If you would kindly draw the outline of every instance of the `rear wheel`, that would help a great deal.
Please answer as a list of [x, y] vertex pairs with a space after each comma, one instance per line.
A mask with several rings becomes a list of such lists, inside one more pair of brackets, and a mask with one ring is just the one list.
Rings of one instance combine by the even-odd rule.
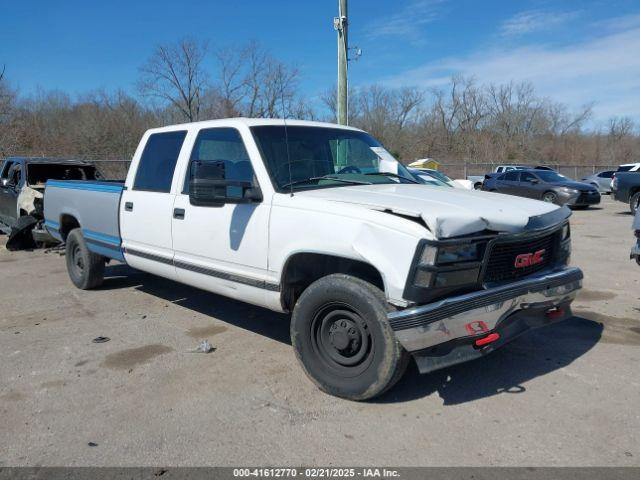
[[83, 290], [95, 288], [101, 285], [104, 279], [105, 259], [104, 257], [90, 251], [87, 246], [80, 228], [76, 228], [69, 233], [66, 240], [66, 263], [70, 279], [75, 286]]
[[366, 400], [381, 394], [391, 387], [400, 379], [407, 367], [409, 356], [397, 340], [387, 320], [387, 313], [392, 309], [379, 289], [360, 279], [345, 274], [333, 274], [316, 281], [304, 291], [297, 302], [293, 312], [291, 324], [291, 339], [297, 357], [307, 375], [322, 390], [333, 395], [354, 400]]
[[542, 199], [544, 201], [550, 203], [557, 203], [557, 196], [554, 192], [548, 191], [543, 194]]
[[631, 214], [635, 215], [637, 210], [640, 205], [640, 192], [635, 192], [631, 197], [629, 201], [630, 208]]

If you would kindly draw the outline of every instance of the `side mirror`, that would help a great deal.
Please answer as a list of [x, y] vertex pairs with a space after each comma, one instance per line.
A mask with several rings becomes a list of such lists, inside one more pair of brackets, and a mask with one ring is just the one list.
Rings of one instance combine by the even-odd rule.
[[225, 162], [220, 161], [195, 161], [191, 163], [189, 189], [189, 197], [191, 205], [200, 206], [219, 207], [229, 203], [237, 204], [246, 203], [256, 203], [262, 201], [263, 197], [259, 188], [254, 186], [250, 181], [226, 180]]

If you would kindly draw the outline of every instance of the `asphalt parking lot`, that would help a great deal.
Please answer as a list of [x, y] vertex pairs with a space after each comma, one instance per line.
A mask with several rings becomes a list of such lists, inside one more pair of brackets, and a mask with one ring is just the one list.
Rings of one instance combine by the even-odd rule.
[[[161, 465], [396, 465], [482, 465], [537, 466], [640, 465], [640, 268], [627, 257], [632, 243], [631, 218], [625, 205], [605, 198], [601, 207], [575, 212], [572, 218], [573, 263], [585, 270], [584, 288], [574, 305], [575, 318], [528, 335], [484, 359], [421, 377], [412, 366], [399, 385], [381, 398], [365, 404], [346, 401], [323, 394], [305, 377], [288, 342], [288, 317], [118, 266], [107, 267], [108, 279], [100, 290], [86, 292], [75, 289], [68, 279], [63, 258], [54, 253], [0, 251], [0, 466]], [[208, 339], [216, 349], [210, 354], [192, 353], [201, 339]], [[109, 343], [91, 343], [98, 336], [110, 337]]]

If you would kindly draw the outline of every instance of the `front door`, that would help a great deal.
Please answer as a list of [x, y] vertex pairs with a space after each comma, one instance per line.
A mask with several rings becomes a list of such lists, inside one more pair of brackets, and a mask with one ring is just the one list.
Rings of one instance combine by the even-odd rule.
[[9, 167], [7, 177], [7, 183], [0, 187], [0, 215], [3, 223], [11, 228], [14, 225], [18, 218], [18, 197], [23, 183], [22, 168], [20, 163], [15, 163]]
[[131, 182], [128, 178], [127, 188], [123, 191], [120, 206], [120, 228], [125, 257], [128, 264], [135, 268], [169, 278], [175, 278], [175, 268], [173, 264], [173, 254], [171, 230], [172, 212], [175, 194], [171, 192], [175, 168], [187, 131], [171, 131], [152, 134], [149, 136], [137, 165], [131, 165], [135, 170], [135, 177]]
[[[266, 198], [260, 203], [229, 203], [219, 206], [191, 206], [189, 199], [189, 188], [190, 168], [187, 167], [182, 190], [176, 196], [173, 211], [172, 228], [176, 270], [179, 281], [234, 298], [238, 298], [251, 303], [262, 303], [265, 289], [274, 288], [267, 280], [268, 228], [270, 203]], [[240, 133], [236, 128], [205, 128], [198, 133], [190, 157], [189, 164], [194, 161], [220, 161], [226, 180], [247, 181], [258, 187], [252, 164]], [[241, 191], [228, 193], [228, 195], [242, 195]]]

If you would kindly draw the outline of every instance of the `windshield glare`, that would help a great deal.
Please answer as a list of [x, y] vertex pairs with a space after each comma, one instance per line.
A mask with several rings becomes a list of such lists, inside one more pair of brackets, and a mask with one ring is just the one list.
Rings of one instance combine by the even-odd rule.
[[288, 190], [290, 183], [293, 189], [303, 189], [379, 183], [415, 183], [416, 181], [403, 165], [398, 162], [371, 136], [363, 132], [337, 128], [297, 126], [279, 126], [258, 126], [251, 129], [277, 190], [281, 192]]

